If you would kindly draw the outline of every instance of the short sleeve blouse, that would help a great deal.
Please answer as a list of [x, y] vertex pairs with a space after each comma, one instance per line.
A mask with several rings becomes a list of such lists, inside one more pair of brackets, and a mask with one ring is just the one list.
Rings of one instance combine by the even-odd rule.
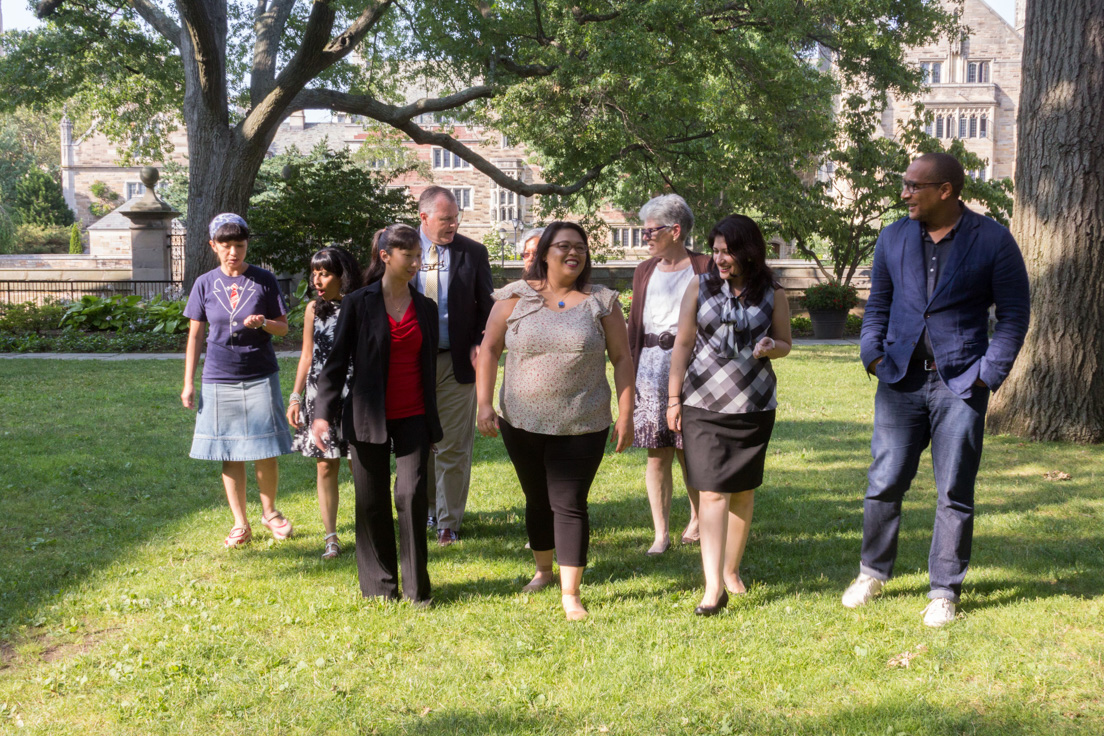
[[276, 319], [287, 313], [277, 280], [270, 271], [250, 265], [243, 274], [235, 277], [227, 276], [219, 267], [202, 275], [195, 281], [184, 311], [184, 317], [209, 324], [202, 378], [202, 383], [230, 383], [261, 378], [278, 372], [278, 366], [270, 335], [264, 330], [245, 327], [244, 320], [249, 315], [260, 314], [269, 319]]
[[593, 285], [587, 298], [572, 308], [560, 311], [547, 308], [540, 294], [524, 281], [516, 281], [494, 292], [494, 300], [518, 299], [507, 322], [505, 345], [507, 351], [504, 380], [499, 393], [499, 411], [510, 425], [529, 432], [552, 435], [577, 435], [604, 430], [612, 423], [611, 392], [606, 375], [606, 336], [601, 320], [619, 308], [617, 292], [599, 285]]

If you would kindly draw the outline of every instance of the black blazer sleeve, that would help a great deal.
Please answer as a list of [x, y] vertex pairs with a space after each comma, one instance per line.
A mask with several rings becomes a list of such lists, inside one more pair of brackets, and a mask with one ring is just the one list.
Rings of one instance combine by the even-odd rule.
[[358, 327], [362, 320], [355, 314], [363, 305], [363, 299], [360, 298], [362, 289], [346, 297], [335, 327], [333, 347], [319, 374], [315, 404], [315, 418], [323, 418], [332, 424], [341, 417], [336, 416], [341, 406], [341, 393], [345, 383], [349, 363], [356, 353], [359, 339]]

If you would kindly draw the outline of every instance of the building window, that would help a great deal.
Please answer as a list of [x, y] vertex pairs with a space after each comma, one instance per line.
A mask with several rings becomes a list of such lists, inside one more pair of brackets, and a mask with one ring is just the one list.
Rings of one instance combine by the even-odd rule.
[[967, 67], [967, 83], [988, 83], [990, 76], [989, 72], [990, 66], [990, 62], [970, 62]]
[[987, 115], [982, 114], [980, 118], [979, 131], [979, 137], [984, 138], [988, 138], [988, 126]]
[[445, 149], [437, 147], [433, 147], [432, 152], [432, 169], [466, 169], [471, 168], [471, 164], [465, 161], [455, 154]]
[[523, 219], [524, 202], [524, 198], [519, 196], [514, 192], [503, 189], [497, 189], [497, 196], [493, 195], [493, 216], [495, 222], [502, 222]]
[[920, 66], [923, 73], [923, 82], [929, 84], [940, 84], [941, 80], [942, 62], [922, 62]]
[[960, 115], [959, 118], [958, 138], [967, 138], [967, 128], [968, 124], [966, 115]]
[[976, 115], [970, 116], [969, 127], [969, 137], [974, 138], [978, 137], [978, 119]]
[[924, 130], [926, 135], [931, 136], [933, 135], [933, 121], [929, 119], [926, 121]]
[[456, 199], [458, 206], [461, 211], [471, 210], [472, 194], [472, 187], [452, 187], [450, 190]]
[[987, 180], [987, 170], [983, 168], [982, 169], [970, 170], [966, 172], [969, 177], [975, 180], [983, 182]]
[[365, 161], [364, 164], [367, 168], [374, 170], [379, 170], [392, 168], [391, 160], [384, 158], [380, 158], [378, 159], [373, 159]]
[[938, 139], [942, 139], [944, 136], [944, 115], [937, 115], [935, 119], [935, 137]]
[[145, 186], [140, 182], [126, 182], [126, 199], [128, 200], [134, 197], [143, 195], [146, 190]]
[[639, 248], [641, 244], [641, 228], [621, 227], [613, 227], [611, 230], [611, 243], [614, 248], [620, 248], [624, 249], [635, 248]]
[[505, 134], [501, 134], [500, 147], [504, 149], [513, 147], [510, 138]]

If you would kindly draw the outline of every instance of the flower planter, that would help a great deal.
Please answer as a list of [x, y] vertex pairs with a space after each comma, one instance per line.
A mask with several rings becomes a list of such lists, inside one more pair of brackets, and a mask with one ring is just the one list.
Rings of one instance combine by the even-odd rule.
[[847, 318], [848, 310], [809, 310], [813, 331], [814, 339], [839, 339], [843, 337]]

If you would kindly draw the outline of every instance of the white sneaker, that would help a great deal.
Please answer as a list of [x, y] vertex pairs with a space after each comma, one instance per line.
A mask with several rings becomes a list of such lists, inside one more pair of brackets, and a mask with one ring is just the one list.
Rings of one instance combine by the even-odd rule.
[[842, 605], [848, 608], [854, 609], [865, 605], [882, 592], [884, 582], [864, 573], [860, 574], [846, 590], [842, 597]]
[[934, 598], [926, 607], [922, 613], [924, 624], [929, 627], [940, 627], [955, 621], [956, 607], [954, 603], [948, 599], [944, 598]]

